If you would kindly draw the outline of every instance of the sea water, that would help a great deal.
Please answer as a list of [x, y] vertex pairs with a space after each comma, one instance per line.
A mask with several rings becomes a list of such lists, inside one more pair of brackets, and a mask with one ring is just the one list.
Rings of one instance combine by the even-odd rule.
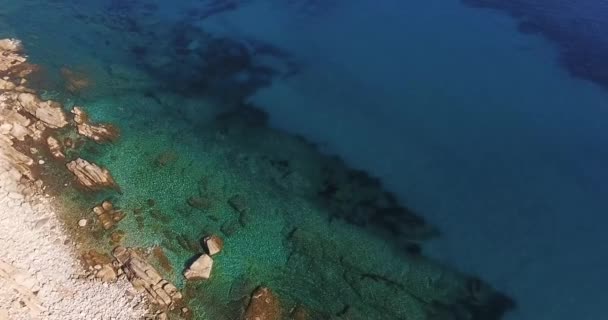
[[[574, 77], [560, 62], [561, 44], [539, 34], [522, 34], [517, 20], [500, 12], [468, 7], [458, 1], [287, 1], [251, 1], [86, 1], [7, 1], [0, 13], [3, 35], [22, 39], [33, 61], [44, 67], [37, 84], [49, 98], [61, 99], [67, 107], [82, 104], [94, 120], [114, 123], [121, 128], [121, 141], [111, 146], [88, 145], [79, 155], [109, 167], [123, 193], [86, 194], [66, 192], [67, 197], [84, 205], [109, 198], [129, 214], [118, 227], [127, 233], [125, 245], [162, 248], [171, 265], [155, 264], [192, 297], [194, 312], [202, 319], [231, 318], [253, 287], [262, 284], [276, 290], [287, 306], [303, 305], [326, 316], [381, 319], [463, 316], [454, 301], [463, 296], [464, 276], [454, 270], [477, 276], [514, 299], [518, 306], [507, 319], [599, 319], [608, 255], [596, 246], [606, 241], [600, 218], [605, 211], [607, 140], [604, 134], [608, 95], [600, 84]], [[226, 249], [216, 260], [211, 281], [185, 285], [180, 274], [187, 260], [197, 253], [199, 238], [212, 232], [226, 238]], [[81, 92], [66, 92], [61, 77], [62, 67], [86, 75], [93, 85]], [[397, 211], [400, 217], [370, 217], [369, 201], [396, 201], [410, 209]], [[412, 258], [413, 245], [423, 241], [423, 253], [451, 267]], [[447, 273], [445, 283], [425, 289], [415, 282]], [[410, 210], [433, 226], [402, 222]], [[386, 284], [393, 278], [405, 280], [405, 291]], [[235, 210], [230, 199], [244, 201], [247, 211]], [[357, 174], [346, 167], [364, 170], [381, 181]], [[105, 245], [109, 234], [95, 235]], [[375, 275], [374, 281], [364, 280], [362, 274]], [[330, 158], [338, 154], [345, 162]], [[343, 270], [359, 269], [350, 275]]]

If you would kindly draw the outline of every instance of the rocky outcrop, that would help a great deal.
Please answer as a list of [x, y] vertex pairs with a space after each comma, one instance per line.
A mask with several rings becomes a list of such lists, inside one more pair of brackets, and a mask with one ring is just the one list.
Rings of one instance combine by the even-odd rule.
[[98, 166], [83, 159], [79, 158], [66, 164], [67, 169], [74, 174], [81, 185], [86, 188], [93, 191], [107, 188], [111, 188], [119, 190], [118, 186], [115, 182], [109, 171], [106, 169]]
[[109, 201], [104, 201], [102, 204], [93, 208], [93, 212], [95, 213], [101, 224], [104, 229], [107, 230], [113, 227], [117, 223], [124, 218], [125, 215], [122, 211], [114, 209], [113, 204]]
[[5, 136], [0, 134], [0, 157], [4, 158], [10, 163], [23, 175], [27, 177], [32, 180], [34, 179], [30, 166], [34, 163], [34, 160], [28, 156], [20, 152], [13, 147], [13, 141]]
[[118, 139], [119, 135], [118, 129], [112, 125], [106, 124], [100, 124], [96, 125], [91, 123], [88, 116], [82, 109], [78, 107], [74, 107], [71, 112], [74, 114], [74, 120], [77, 125], [77, 129], [79, 134], [89, 138], [98, 143], [112, 142]]
[[17, 98], [20, 105], [24, 110], [36, 118], [45, 123], [48, 127], [55, 128], [60, 128], [66, 126], [68, 123], [64, 112], [61, 105], [59, 103], [52, 101], [42, 101], [35, 95], [31, 93], [20, 93]]
[[212, 256], [218, 253], [222, 250], [223, 246], [223, 241], [220, 237], [214, 235], [203, 237], [203, 241], [204, 247], [207, 253], [208, 254]]
[[131, 248], [127, 248], [120, 246], [114, 248], [113, 255], [135, 289], [140, 292], [146, 292], [151, 302], [163, 308], [173, 309], [177, 301], [182, 299], [182, 295], [175, 286], [166, 280], [148, 263], [144, 260]]
[[213, 260], [208, 254], [203, 254], [196, 259], [183, 273], [184, 277], [189, 280], [209, 279], [211, 274], [213, 264]]
[[16, 39], [0, 39], [0, 51], [15, 53], [22, 52], [23, 48], [21, 41]]
[[245, 313], [244, 320], [278, 320], [282, 319], [282, 309], [279, 300], [269, 288], [263, 287], [258, 287], [253, 293]]
[[[26, 136], [31, 134], [31, 130], [28, 128], [31, 124], [31, 120], [25, 117], [16, 111], [12, 109], [6, 108], [0, 108], [0, 133], [5, 135], [10, 136], [18, 140], [23, 141]], [[2, 95], [1, 100], [6, 101], [10, 101], [9, 95]]]
[[52, 156], [57, 159], [65, 159], [65, 156], [63, 152], [62, 153], [62, 148], [60, 143], [57, 139], [50, 135], [47, 139], [47, 145]]

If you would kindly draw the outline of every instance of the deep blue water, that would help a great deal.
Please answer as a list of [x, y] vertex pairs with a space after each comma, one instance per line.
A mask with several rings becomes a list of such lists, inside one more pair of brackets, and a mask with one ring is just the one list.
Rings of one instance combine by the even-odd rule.
[[[380, 3], [363, 0], [314, 0], [104, 1], [7, 1], [0, 13], [2, 35], [22, 38], [33, 59], [48, 70], [37, 85], [50, 90], [59, 85], [54, 76], [63, 65], [94, 75], [96, 89], [71, 99], [88, 105], [93, 116], [133, 127], [133, 137], [144, 127], [161, 137], [184, 135], [179, 149], [196, 159], [198, 143], [212, 149], [207, 136], [214, 114], [241, 114], [254, 123], [269, 121], [271, 127], [302, 136], [326, 154], [338, 155], [350, 166], [375, 176], [400, 202], [437, 227], [442, 235], [422, 246], [425, 253], [453, 267], [479, 277], [516, 300], [517, 307], [506, 319], [602, 319], [608, 266], [606, 223], [608, 184], [608, 135], [608, 37], [608, 3], [604, 1], [581, 1], [387, 0]], [[246, 149], [253, 154], [265, 148], [285, 148], [281, 140], [258, 142], [241, 138], [236, 151]], [[391, 220], [380, 220], [381, 233], [392, 233]], [[357, 226], [359, 214], [349, 213], [348, 220]], [[126, 108], [128, 116], [116, 113], [115, 108]], [[166, 128], [176, 123], [187, 123], [181, 127]], [[230, 128], [220, 132], [230, 138]], [[262, 116], [248, 107], [265, 112]]]

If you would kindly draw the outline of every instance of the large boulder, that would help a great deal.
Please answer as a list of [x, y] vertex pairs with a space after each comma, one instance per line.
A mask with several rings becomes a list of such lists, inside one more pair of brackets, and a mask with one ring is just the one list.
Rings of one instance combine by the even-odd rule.
[[219, 237], [215, 235], [210, 235], [212, 236], [207, 236], [203, 238], [204, 247], [207, 253], [208, 254], [212, 256], [220, 252], [223, 248], [223, 240]]
[[135, 289], [140, 292], [145, 291], [152, 303], [164, 308], [173, 309], [177, 301], [182, 299], [182, 295], [173, 284], [162, 278], [158, 271], [143, 259], [131, 248], [127, 248], [119, 246], [113, 250], [113, 254], [120, 266]]
[[55, 128], [60, 128], [66, 126], [68, 123], [64, 112], [60, 103], [52, 101], [42, 101], [35, 95], [31, 93], [20, 93], [17, 98], [19, 103], [24, 110], [36, 118], [45, 123], [48, 127]]
[[269, 288], [263, 287], [258, 287], [253, 293], [245, 313], [244, 320], [278, 320], [282, 319], [282, 308], [279, 300]]
[[108, 170], [98, 166], [83, 159], [79, 158], [66, 164], [67, 169], [74, 174], [81, 185], [90, 190], [100, 190], [106, 188], [111, 188], [119, 190], [119, 189], [113, 178]]
[[207, 254], [203, 254], [194, 261], [184, 272], [184, 277], [189, 280], [209, 279], [212, 271], [213, 261], [211, 257]]

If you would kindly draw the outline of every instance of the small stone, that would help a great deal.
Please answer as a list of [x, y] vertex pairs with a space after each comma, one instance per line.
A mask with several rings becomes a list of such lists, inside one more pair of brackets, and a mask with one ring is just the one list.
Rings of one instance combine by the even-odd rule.
[[37, 162], [41, 165], [45, 164], [45, 161], [41, 159], [42, 160], [40, 160]]
[[87, 225], [88, 221], [87, 219], [81, 219], [80, 221], [79, 219], [78, 225], [81, 227], [85, 227]]

